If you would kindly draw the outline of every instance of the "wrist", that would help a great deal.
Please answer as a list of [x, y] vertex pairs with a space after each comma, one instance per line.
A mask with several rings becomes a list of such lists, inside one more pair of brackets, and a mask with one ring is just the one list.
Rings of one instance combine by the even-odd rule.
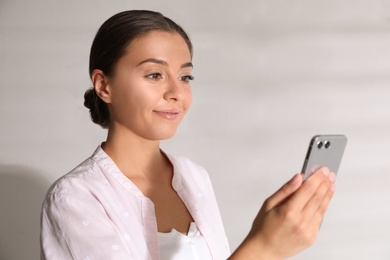
[[248, 260], [281, 260], [283, 259], [277, 256], [269, 249], [261, 238], [257, 238], [249, 234], [239, 246], [228, 259], [231, 260], [239, 260], [243, 259]]

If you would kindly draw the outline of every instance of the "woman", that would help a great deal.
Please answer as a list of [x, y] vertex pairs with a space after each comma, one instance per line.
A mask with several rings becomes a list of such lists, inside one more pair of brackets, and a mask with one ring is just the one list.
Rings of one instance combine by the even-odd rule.
[[182, 28], [169, 19], [156, 12], [146, 11], [126, 11], [113, 16], [102, 25], [93, 42], [90, 55], [90, 76], [94, 87], [85, 93], [85, 106], [89, 108], [92, 120], [108, 130], [107, 140], [98, 147], [93, 155], [69, 173], [61, 178], [51, 187], [43, 204], [42, 215], [41, 246], [43, 259], [250, 259], [281, 259], [294, 255], [313, 243], [328, 204], [333, 194], [335, 176], [324, 167], [303, 183], [302, 176], [298, 174], [265, 202], [254, 222], [251, 231], [234, 253], [230, 255], [228, 244], [211, 184], [206, 171], [200, 166], [183, 157], [169, 155], [160, 150], [159, 141], [172, 137], [191, 104], [192, 43]]

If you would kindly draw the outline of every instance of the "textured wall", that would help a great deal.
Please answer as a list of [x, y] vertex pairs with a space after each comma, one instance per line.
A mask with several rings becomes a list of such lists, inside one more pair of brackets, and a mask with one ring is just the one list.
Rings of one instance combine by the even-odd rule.
[[39, 217], [40, 203], [50, 183], [70, 170], [93, 152], [106, 133], [89, 121], [88, 111], [83, 107], [83, 93], [90, 85], [87, 71], [88, 53], [93, 37], [101, 23], [114, 13], [127, 9], [151, 9], [160, 11], [186, 27], [195, 45], [194, 72], [196, 79], [193, 84], [194, 100], [193, 106], [174, 139], [162, 143], [163, 148], [171, 153], [183, 154], [205, 166], [211, 175], [232, 249], [238, 245], [249, 229], [252, 220], [264, 200], [301, 168], [309, 140], [312, 135], [323, 133], [341, 133], [350, 137], [337, 182], [337, 190], [315, 245], [293, 259], [389, 259], [390, 201], [390, 1], [382, 0], [318, 1], [265, 1], [261, 0], [241, 1], [97, 1], [1, 0], [0, 6], [0, 259], [37, 259], [39, 254]]

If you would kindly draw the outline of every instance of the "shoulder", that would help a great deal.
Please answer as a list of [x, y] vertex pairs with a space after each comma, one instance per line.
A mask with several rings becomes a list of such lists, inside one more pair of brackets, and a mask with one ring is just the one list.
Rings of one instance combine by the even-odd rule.
[[48, 190], [46, 195], [45, 202], [50, 201], [59, 201], [65, 198], [79, 197], [79, 198], [91, 193], [91, 190], [95, 188], [96, 185], [99, 185], [102, 175], [98, 165], [90, 158], [88, 158], [72, 170], [55, 181]]

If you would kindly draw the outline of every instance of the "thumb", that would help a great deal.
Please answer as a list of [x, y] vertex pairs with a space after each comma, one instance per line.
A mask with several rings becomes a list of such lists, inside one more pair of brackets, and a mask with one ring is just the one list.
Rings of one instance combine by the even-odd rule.
[[297, 173], [299, 174], [295, 174], [291, 180], [283, 185], [280, 189], [267, 199], [267, 203], [266, 208], [267, 211], [278, 206], [282, 204], [301, 186], [303, 181], [303, 177], [302, 174]]

